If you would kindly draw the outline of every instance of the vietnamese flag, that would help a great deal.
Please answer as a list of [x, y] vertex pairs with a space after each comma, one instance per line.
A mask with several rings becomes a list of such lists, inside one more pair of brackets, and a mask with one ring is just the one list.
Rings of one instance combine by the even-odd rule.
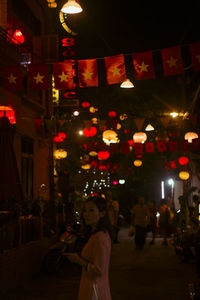
[[47, 65], [43, 64], [32, 64], [28, 66], [28, 72], [30, 84], [32, 89], [37, 90], [47, 90], [49, 87], [49, 81], [48, 74]]
[[145, 144], [145, 148], [146, 152], [152, 153], [153, 151], [154, 153], [154, 143], [152, 142], [146, 142]]
[[162, 56], [164, 71], [164, 75], [166, 76], [180, 74], [184, 74], [184, 70], [183, 65], [181, 53], [181, 48], [180, 46], [176, 46], [174, 47], [163, 49], [161, 51]]
[[135, 53], [131, 56], [133, 56], [133, 62], [135, 73], [135, 78], [139, 80], [142, 79], [146, 79], [155, 78], [154, 65], [153, 61], [152, 52], [150, 51], [146, 52], [140, 53]]
[[107, 83], [110, 84], [114, 84], [123, 82], [126, 78], [126, 73], [124, 60], [124, 56], [122, 54], [118, 55], [110, 57], [104, 57], [106, 69], [107, 75]]
[[177, 141], [169, 141], [168, 143], [169, 151], [172, 152], [178, 151], [178, 145]]
[[3, 67], [2, 71], [3, 75], [3, 85], [5, 89], [10, 90], [19, 90], [23, 89], [22, 82], [22, 74], [20, 66], [5, 66], [7, 67]]
[[200, 71], [200, 42], [196, 43], [190, 44], [189, 49], [190, 47], [190, 51], [192, 62], [192, 63], [194, 70], [198, 71], [199, 69]]
[[72, 62], [70, 61], [65, 61], [67, 62], [62, 62], [54, 63], [53, 66], [53, 72], [55, 84], [55, 89], [62, 90], [71, 90], [75, 88], [75, 85], [73, 79], [73, 75]]
[[82, 60], [78, 61], [78, 70], [79, 86], [80, 88], [89, 87], [97, 87], [98, 85], [98, 74], [97, 63], [97, 59], [90, 59], [86, 60]]
[[157, 141], [156, 145], [157, 144], [158, 153], [159, 152], [165, 152], [167, 150], [166, 143], [163, 141]]

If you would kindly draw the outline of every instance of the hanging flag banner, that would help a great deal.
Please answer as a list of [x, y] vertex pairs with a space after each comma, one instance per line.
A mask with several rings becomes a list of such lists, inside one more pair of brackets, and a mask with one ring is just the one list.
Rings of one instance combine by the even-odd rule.
[[135, 78], [139, 80], [143, 79], [147, 79], [154, 78], [155, 76], [153, 59], [151, 50], [150, 52], [137, 53], [133, 53], [133, 62], [135, 73]]
[[78, 72], [79, 86], [80, 88], [89, 87], [97, 87], [98, 85], [98, 75], [97, 64], [97, 60], [95, 59], [90, 59], [88, 60], [82, 60], [78, 61]]
[[2, 71], [3, 75], [3, 85], [5, 89], [10, 90], [19, 90], [23, 89], [22, 82], [22, 76], [21, 67], [19, 66], [5, 66], [7, 67], [3, 67]]
[[181, 54], [181, 48], [180, 46], [176, 46], [174, 47], [163, 49], [161, 51], [163, 61], [164, 75], [167, 76], [179, 74], [183, 74], [184, 72], [183, 64]]
[[72, 62], [70, 61], [66, 61], [68, 62], [54, 63], [53, 66], [53, 72], [55, 84], [55, 89], [62, 90], [71, 90], [75, 87], [73, 79], [73, 73]]
[[200, 42], [196, 43], [190, 44], [189, 49], [190, 47], [190, 52], [192, 63], [194, 70], [199, 71], [200, 69]]
[[110, 84], [114, 84], [123, 82], [126, 78], [126, 73], [124, 61], [124, 57], [122, 54], [118, 55], [110, 57], [104, 57], [106, 69], [107, 75], [107, 83]]
[[28, 65], [28, 71], [30, 84], [33, 90], [47, 90], [49, 87], [49, 77], [47, 67], [47, 65], [43, 64], [30, 64], [32, 65]]

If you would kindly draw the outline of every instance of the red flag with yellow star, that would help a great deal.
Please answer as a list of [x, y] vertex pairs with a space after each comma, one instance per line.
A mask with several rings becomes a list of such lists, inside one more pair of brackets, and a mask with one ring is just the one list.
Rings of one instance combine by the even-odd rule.
[[47, 90], [49, 87], [49, 79], [47, 65], [43, 64], [30, 64], [32, 65], [28, 65], [28, 72], [30, 84], [31, 88], [35, 90]]
[[166, 76], [180, 74], [184, 74], [184, 70], [183, 65], [181, 53], [181, 47], [179, 46], [174, 46], [176, 47], [166, 48], [161, 50], [162, 58], [163, 62], [164, 74]]
[[79, 83], [79, 87], [83, 88], [86, 87], [97, 87], [98, 85], [98, 77], [97, 60], [95, 59], [89, 59], [87, 60], [82, 60], [78, 61], [78, 73]]
[[192, 62], [192, 63], [194, 70], [198, 71], [199, 69], [200, 71], [200, 42], [196, 43], [190, 44], [190, 51]]
[[73, 75], [72, 62], [70, 61], [65, 61], [67, 62], [62, 62], [54, 63], [53, 66], [53, 72], [55, 84], [55, 89], [62, 90], [71, 90], [75, 88], [75, 85], [73, 79]]
[[133, 63], [135, 72], [135, 77], [137, 80], [144, 79], [148, 79], [155, 78], [154, 64], [153, 61], [152, 52], [150, 51], [146, 52], [140, 53], [133, 53], [132, 55], [133, 59]]
[[124, 57], [122, 54], [118, 55], [110, 57], [104, 57], [106, 69], [107, 75], [107, 83], [110, 84], [114, 84], [122, 82], [126, 79], [126, 73], [124, 61]]
[[7, 67], [3, 67], [2, 71], [3, 75], [3, 85], [5, 89], [10, 90], [20, 90], [23, 88], [22, 83], [22, 75], [20, 66], [5, 66]]

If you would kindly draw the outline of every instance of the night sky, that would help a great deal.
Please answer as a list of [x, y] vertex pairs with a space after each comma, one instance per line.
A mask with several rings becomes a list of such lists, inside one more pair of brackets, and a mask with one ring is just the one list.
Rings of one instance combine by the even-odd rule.
[[[144, 104], [143, 112], [148, 115], [151, 108], [157, 109], [170, 110], [184, 110], [185, 103], [179, 99], [183, 96], [183, 91], [182, 86], [188, 80], [179, 76], [173, 76], [163, 77], [162, 62], [159, 52], [162, 48], [166, 48], [181, 45], [183, 50], [185, 68], [191, 65], [191, 63], [187, 48], [188, 44], [200, 41], [200, 27], [199, 18], [200, 4], [193, 0], [186, 3], [182, 1], [148, 2], [140, 1], [86, 0], [80, 1], [84, 11], [80, 14], [68, 16], [68, 26], [79, 34], [75, 38], [77, 59], [83, 59], [98, 58], [100, 75], [98, 88], [90, 88], [80, 89], [77, 96], [82, 99], [91, 99], [93, 103], [103, 107], [105, 111], [111, 109], [116, 109], [138, 115], [141, 108], [141, 103]], [[125, 54], [125, 60], [127, 72], [127, 77], [131, 79], [135, 84], [135, 88], [128, 91], [119, 88], [119, 85], [107, 86], [105, 76], [105, 68], [102, 61], [104, 57], [118, 54]], [[146, 51], [152, 51], [154, 58], [156, 75], [156, 79], [135, 81], [134, 80], [133, 68], [131, 58], [131, 54], [135, 52], [144, 52]], [[189, 103], [192, 101], [197, 87], [198, 76], [190, 70], [185, 72], [190, 76], [190, 84], [186, 86], [184, 93]], [[156, 95], [157, 100], [152, 95]], [[159, 97], [162, 101], [157, 101]], [[169, 106], [166, 105], [162, 103], [168, 103]]]

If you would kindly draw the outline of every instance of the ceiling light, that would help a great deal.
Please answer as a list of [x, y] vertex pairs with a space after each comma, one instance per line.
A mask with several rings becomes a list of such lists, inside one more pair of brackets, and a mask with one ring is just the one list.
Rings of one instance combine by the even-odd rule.
[[127, 78], [126, 80], [121, 83], [120, 87], [123, 88], [133, 88], [134, 86], [134, 84]]
[[148, 124], [145, 129], [145, 131], [153, 131], [154, 129], [154, 127], [150, 124]]
[[67, 3], [65, 3], [61, 9], [61, 10], [63, 13], [74, 14], [82, 12], [83, 10], [79, 3], [78, 3], [74, 0], [68, 0]]

